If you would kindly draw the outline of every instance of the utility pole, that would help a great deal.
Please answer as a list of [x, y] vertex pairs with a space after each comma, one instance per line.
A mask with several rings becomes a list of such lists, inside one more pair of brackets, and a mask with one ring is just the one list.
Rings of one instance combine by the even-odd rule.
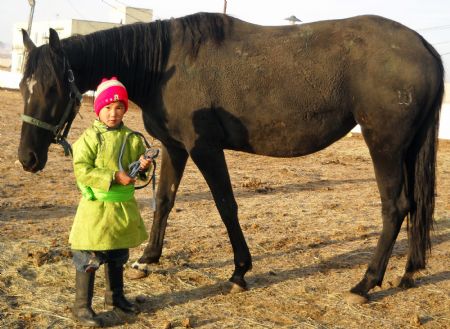
[[34, 10], [36, 2], [35, 0], [28, 0], [29, 4], [31, 8], [30, 7], [30, 12], [28, 24], [28, 28], [27, 30], [29, 36], [31, 32], [31, 30], [32, 24], [34, 12]]
[[226, 14], [227, 6], [227, 0], [224, 0], [224, 5], [223, 14]]
[[[31, 37], [31, 30], [34, 12], [34, 10], [36, 2], [35, 0], [28, 0], [30, 7], [30, 12], [28, 24], [27, 32], [30, 37]], [[24, 70], [25, 62], [25, 56], [26, 50], [24, 47], [22, 55], [21, 72], [25, 71]]]

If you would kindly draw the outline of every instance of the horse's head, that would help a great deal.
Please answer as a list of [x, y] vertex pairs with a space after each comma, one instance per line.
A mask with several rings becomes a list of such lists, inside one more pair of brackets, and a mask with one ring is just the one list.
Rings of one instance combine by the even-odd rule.
[[66, 145], [65, 138], [71, 123], [75, 116], [81, 97], [75, 85], [73, 75], [56, 31], [50, 29], [49, 44], [37, 47], [33, 44], [26, 31], [22, 30], [24, 44], [28, 54], [23, 77], [20, 83], [20, 89], [24, 102], [24, 112], [20, 143], [18, 151], [19, 160], [26, 171], [37, 172], [45, 167], [49, 145], [53, 142]]

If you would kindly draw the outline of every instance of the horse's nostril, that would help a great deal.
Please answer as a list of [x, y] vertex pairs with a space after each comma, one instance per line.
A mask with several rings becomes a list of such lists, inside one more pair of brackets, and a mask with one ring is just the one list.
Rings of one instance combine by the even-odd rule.
[[27, 157], [25, 158], [20, 159], [24, 170], [28, 171], [35, 172], [37, 171], [37, 167], [39, 162], [36, 153], [30, 151], [30, 152], [27, 153]]
[[38, 166], [39, 162], [38, 158], [35, 152], [30, 152], [29, 154], [31, 163], [30, 164], [33, 171], [36, 170], [37, 166]]

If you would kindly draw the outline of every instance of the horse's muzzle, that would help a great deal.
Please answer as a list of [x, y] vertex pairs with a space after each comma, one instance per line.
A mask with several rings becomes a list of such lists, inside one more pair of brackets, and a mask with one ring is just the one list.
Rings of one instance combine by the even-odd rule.
[[31, 152], [27, 152], [25, 156], [21, 156], [19, 153], [19, 160], [24, 170], [30, 172], [35, 173], [43, 169], [45, 165], [45, 160], [44, 162], [40, 161], [39, 160], [35, 152], [29, 151]]

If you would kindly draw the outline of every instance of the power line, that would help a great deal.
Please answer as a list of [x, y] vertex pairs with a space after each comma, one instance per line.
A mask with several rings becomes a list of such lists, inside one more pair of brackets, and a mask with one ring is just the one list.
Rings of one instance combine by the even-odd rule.
[[422, 32], [438, 30], [442, 30], [449, 29], [450, 27], [450, 25], [440, 25], [442, 26], [437, 26], [425, 28], [418, 29], [417, 31], [422, 31]]
[[[116, 2], [120, 4], [125, 7], [131, 7], [136, 10], [143, 13], [146, 13], [146, 9], [142, 8], [138, 8], [130, 6], [127, 4], [123, 2], [118, 0], [113, 0]], [[128, 16], [132, 17], [132, 16], [128, 14]]]
[[71, 8], [83, 19], [88, 22], [88, 23], [95, 31], [97, 28], [97, 27], [93, 25], [90, 21], [91, 20], [86, 19], [83, 14], [80, 14], [82, 13], [78, 11], [76, 7], [72, 4], [71, 0], [67, 0]]
[[116, 2], [124, 6], [128, 7], [128, 4], [126, 4], [118, 0], [113, 0]]
[[450, 39], [449, 41], [445, 41], [434, 43], [431, 44], [435, 45], [439, 45], [446, 44], [450, 43]]
[[139, 22], [140, 20], [141, 22], [141, 20], [133, 16], [126, 12], [123, 12], [125, 11], [119, 9], [113, 5], [109, 3], [104, 0], [100, 0], [104, 3], [114, 9], [125, 14], [125, 15], [130, 17], [134, 19]]

